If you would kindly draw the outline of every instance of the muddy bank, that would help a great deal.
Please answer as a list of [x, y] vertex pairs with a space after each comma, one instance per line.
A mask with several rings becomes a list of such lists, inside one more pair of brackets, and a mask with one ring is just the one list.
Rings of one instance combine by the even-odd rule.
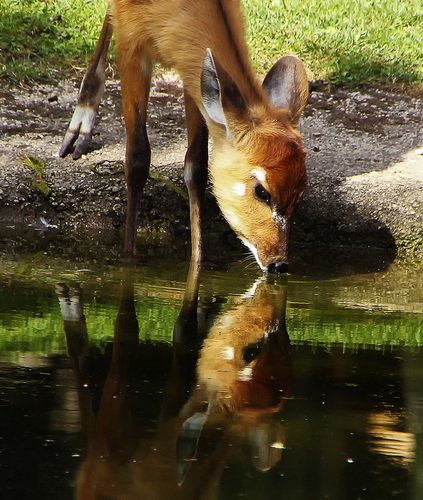
[[[421, 255], [423, 244], [423, 135], [422, 131], [423, 103], [421, 99], [374, 90], [349, 92], [321, 87], [312, 93], [301, 127], [308, 154], [309, 188], [298, 212], [294, 230], [295, 244], [364, 246], [405, 249]], [[29, 233], [39, 229], [70, 234], [80, 234], [92, 229], [100, 235], [119, 234], [123, 224], [125, 207], [125, 188], [123, 176], [124, 134], [118, 81], [109, 82], [97, 122], [93, 152], [77, 161], [57, 157], [61, 141], [74, 107], [79, 81], [68, 81], [24, 89], [0, 87], [0, 224], [4, 238], [18, 227], [25, 227]], [[151, 97], [149, 127], [152, 150], [152, 177], [147, 184], [142, 207], [141, 232], [151, 233], [160, 240], [171, 234], [188, 241], [188, 208], [182, 180], [182, 165], [185, 143], [182, 91], [178, 80], [171, 75], [165, 75], [155, 82]], [[233, 235], [221, 216], [209, 191], [207, 199], [206, 231], [218, 240], [223, 236], [233, 243]], [[45, 165], [41, 186], [33, 169], [21, 161], [24, 155], [41, 160]]]

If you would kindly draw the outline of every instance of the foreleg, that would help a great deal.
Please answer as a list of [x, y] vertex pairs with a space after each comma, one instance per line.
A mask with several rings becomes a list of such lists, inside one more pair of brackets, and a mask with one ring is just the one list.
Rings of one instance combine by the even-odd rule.
[[151, 151], [146, 128], [147, 106], [151, 81], [152, 63], [149, 57], [142, 54], [142, 50], [132, 51], [123, 45], [118, 48], [119, 54], [119, 62], [122, 91], [123, 107], [127, 139], [126, 145], [125, 174], [127, 189], [127, 209], [124, 244], [124, 251], [126, 255], [131, 256], [135, 255], [136, 249], [136, 243], [137, 221], [142, 191], [148, 177], [151, 157]]
[[203, 215], [204, 195], [207, 183], [208, 171], [208, 131], [204, 120], [198, 108], [192, 98], [185, 92], [186, 119], [187, 123], [188, 146], [184, 166], [184, 179], [188, 190], [190, 203], [190, 217], [191, 233], [192, 255], [192, 265], [200, 265], [202, 256], [202, 223]]

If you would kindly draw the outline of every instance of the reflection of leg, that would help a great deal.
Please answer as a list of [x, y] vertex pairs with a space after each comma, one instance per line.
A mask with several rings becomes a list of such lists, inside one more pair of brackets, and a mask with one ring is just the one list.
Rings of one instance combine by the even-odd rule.
[[256, 422], [255, 426], [247, 428], [249, 450], [251, 461], [255, 468], [263, 472], [267, 471], [274, 467], [281, 459], [284, 447], [285, 435], [283, 423], [278, 420], [276, 415], [271, 414], [264, 417], [262, 421]]
[[182, 407], [189, 397], [195, 377], [195, 370], [198, 357], [198, 353], [202, 339], [198, 331], [197, 309], [199, 280], [199, 268], [195, 259], [193, 257], [190, 263], [186, 286], [183, 301], [180, 312], [174, 326], [173, 335], [173, 356], [171, 368], [166, 387], [161, 412], [161, 420], [165, 421], [178, 415]]
[[79, 285], [69, 286], [66, 284], [61, 283], [56, 286], [56, 291], [59, 301], [61, 313], [63, 320], [68, 352], [75, 380], [79, 403], [79, 407], [81, 418], [81, 426], [84, 433], [89, 433], [93, 424], [93, 415], [91, 403], [91, 397], [88, 385], [88, 377], [86, 363], [88, 352], [88, 338], [85, 318], [83, 310], [82, 292]]
[[80, 375], [84, 368], [84, 363], [88, 350], [88, 343], [86, 323], [83, 311], [82, 293], [79, 285], [71, 287], [63, 283], [56, 285], [56, 291], [59, 301], [61, 313], [64, 323], [64, 327], [69, 355]]
[[177, 442], [176, 454], [178, 471], [178, 486], [181, 486], [185, 480], [189, 472], [194, 461], [198, 461], [198, 448], [201, 435], [204, 426], [207, 421], [210, 414], [210, 408], [211, 404], [209, 402], [207, 411], [203, 412], [197, 412], [188, 418], [183, 422]]
[[132, 266], [123, 270], [119, 308], [115, 323], [112, 359], [104, 385], [97, 417], [95, 444], [100, 454], [109, 455], [122, 461], [126, 461], [131, 454], [135, 445], [131, 431], [130, 404], [130, 376], [132, 365], [136, 355], [139, 341], [139, 329], [134, 300], [134, 276], [135, 270]]
[[125, 356], [131, 357], [133, 350], [137, 348], [139, 339], [139, 327], [136, 313], [134, 297], [134, 286], [135, 266], [127, 266], [123, 268], [121, 286], [119, 308], [115, 322], [114, 337], [114, 352], [122, 346], [129, 351]]
[[56, 286], [56, 293], [58, 297], [62, 316], [63, 320], [75, 321], [79, 321], [84, 316], [82, 311], [83, 307], [81, 295], [82, 295], [79, 285], [75, 285], [73, 288], [64, 283], [58, 283]]

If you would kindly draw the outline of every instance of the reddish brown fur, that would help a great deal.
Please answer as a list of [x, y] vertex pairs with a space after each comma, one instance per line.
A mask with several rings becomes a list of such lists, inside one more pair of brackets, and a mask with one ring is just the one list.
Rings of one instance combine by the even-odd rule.
[[204, 0], [140, 0], [136, 2], [129, 0], [112, 0], [118, 48], [128, 50], [126, 57], [131, 58], [141, 49], [154, 60], [167, 67], [175, 69], [181, 77], [188, 92], [194, 99], [198, 106], [202, 106], [200, 87], [201, 75], [206, 48], [210, 48], [222, 67], [230, 74], [248, 101], [255, 101], [257, 93], [262, 94], [261, 88], [255, 78], [251, 68], [245, 43], [243, 25], [240, 19], [240, 4], [238, 0], [222, 0], [231, 28], [232, 34], [238, 49], [238, 53], [234, 52], [232, 43], [221, 17], [216, 1]]
[[[266, 270], [273, 262], [287, 261], [287, 229], [274, 214], [290, 218], [305, 186], [304, 152], [295, 125], [307, 99], [307, 84], [305, 72], [298, 60], [291, 70], [293, 78], [282, 84], [283, 89], [293, 86], [293, 97], [286, 98], [283, 110], [274, 108], [252, 70], [245, 41], [239, 0], [113, 0], [112, 5], [117, 41], [127, 136], [126, 175], [128, 186], [128, 215], [126, 229], [125, 247], [130, 253], [135, 249], [136, 215], [141, 190], [147, 176], [149, 159], [149, 148], [145, 130], [147, 100], [152, 66], [155, 61], [176, 70], [182, 78], [188, 102], [187, 115], [189, 148], [185, 168], [186, 178], [190, 196], [193, 254], [198, 257], [201, 252], [201, 200], [205, 185], [203, 172], [207, 158], [200, 150], [207, 142], [204, 134], [196, 135], [194, 124], [205, 122], [214, 142], [214, 159], [210, 168], [214, 192], [222, 211], [240, 238], [253, 250], [261, 267]], [[226, 122], [225, 126], [211, 118], [204, 100], [202, 78], [207, 47], [212, 51], [221, 90], [221, 102]], [[272, 197], [272, 211], [254, 196], [254, 180], [251, 173], [257, 166], [265, 172], [266, 186]], [[247, 203], [230, 195], [228, 189], [238, 183], [246, 184]], [[140, 150], [145, 150], [146, 161], [139, 159]], [[234, 86], [237, 92], [226, 91]], [[196, 164], [195, 158], [202, 158]]]
[[[264, 349], [261, 355], [251, 362], [245, 362], [244, 355], [246, 346], [259, 343], [265, 332], [277, 326], [284, 325], [286, 295], [276, 294], [274, 288], [265, 282], [260, 282], [252, 297], [242, 297], [230, 306], [214, 323], [204, 341], [197, 367], [198, 375], [198, 393], [195, 397], [201, 400], [210, 400], [210, 394], [214, 396], [216, 408], [242, 413], [246, 410], [259, 414], [261, 409], [276, 410], [281, 403], [280, 391], [287, 388], [280, 382], [287, 379], [290, 369], [290, 363], [281, 363], [281, 353], [275, 345]], [[246, 367], [251, 370], [250, 376], [242, 381], [242, 372]], [[233, 348], [233, 357], [224, 357], [225, 349]]]
[[289, 217], [293, 215], [296, 206], [306, 186], [305, 153], [299, 141], [294, 140], [270, 141], [263, 141], [259, 150], [257, 150], [253, 161], [264, 166], [267, 172], [269, 189], [275, 202], [277, 209], [280, 214], [285, 214]]
[[[270, 119], [263, 113], [261, 121], [256, 118], [253, 129], [247, 125], [237, 132], [239, 139], [235, 144], [237, 155], [241, 152], [242, 158], [238, 159], [233, 149], [226, 150], [224, 154], [225, 159], [217, 159], [211, 167], [215, 188], [215, 193], [223, 212], [240, 237], [246, 240], [256, 248], [263, 267], [279, 259], [288, 261], [288, 239], [289, 225], [297, 204], [306, 187], [305, 155], [298, 132], [290, 124], [283, 123], [287, 113], [277, 113], [282, 119]], [[262, 183], [271, 194], [274, 206], [268, 207], [254, 197], [254, 190], [257, 180], [251, 177], [251, 173], [258, 165], [266, 174], [266, 182]], [[227, 187], [240, 180], [247, 184], [250, 196], [241, 199], [228, 192]], [[287, 218], [287, 226], [284, 230], [272, 216], [274, 211]], [[229, 213], [235, 213], [239, 218], [243, 217], [246, 222], [237, 227], [234, 221], [230, 220]]]
[[251, 165], [259, 165], [266, 170], [269, 188], [278, 210], [281, 214], [286, 213], [291, 216], [295, 207], [306, 186], [305, 152], [301, 143], [299, 134], [290, 126], [286, 129], [283, 120], [286, 116], [280, 112], [281, 120], [273, 121], [269, 124], [262, 124], [246, 136], [239, 144], [240, 149], [248, 155]]

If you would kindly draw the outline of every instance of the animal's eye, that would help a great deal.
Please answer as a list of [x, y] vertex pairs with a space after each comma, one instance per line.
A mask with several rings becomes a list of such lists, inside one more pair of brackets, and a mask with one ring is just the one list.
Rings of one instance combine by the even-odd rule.
[[255, 187], [255, 193], [258, 199], [262, 201], [270, 206], [271, 201], [271, 197], [269, 192], [264, 188], [262, 184], [258, 183]]

